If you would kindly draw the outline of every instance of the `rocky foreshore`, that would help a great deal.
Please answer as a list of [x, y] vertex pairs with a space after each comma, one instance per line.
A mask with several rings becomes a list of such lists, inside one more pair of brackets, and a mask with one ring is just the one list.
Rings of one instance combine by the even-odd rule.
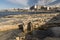
[[[18, 28], [18, 25], [23, 24], [24, 22], [32, 22], [33, 25], [36, 26], [37, 23], [37, 26], [39, 26], [40, 27], [42, 25], [46, 23], [59, 23], [60, 22], [59, 16], [56, 15], [60, 15], [59, 13], [51, 13], [51, 14], [47, 14], [45, 13], [44, 15], [42, 12], [41, 14], [20, 14], [20, 15], [10, 15], [3, 17], [0, 18], [0, 31], [2, 29], [5, 31], [5, 29], [10, 30], [12, 28], [12, 29]], [[54, 18], [54, 17], [56, 17]], [[14, 27], [14, 26], [16, 26]], [[26, 24], [26, 23], [25, 23]], [[9, 28], [8, 28], [9, 27]], [[4, 28], [4, 29], [3, 28]], [[7, 28], [8, 28], [8, 29]], [[9, 29], [10, 28], [10, 29]]]
[[[40, 38], [44, 38], [46, 35], [50, 35], [52, 31], [50, 29], [46, 29], [46, 27], [56, 27], [60, 26], [59, 22], [60, 24], [60, 13], [48, 13], [50, 14], [44, 13], [40, 13], [42, 14], [26, 14], [14, 15], [10, 15], [3, 17], [0, 18], [0, 32], [1, 30], [0, 35], [0, 39], [3, 40], [15, 40], [20, 39], [20, 35], [21, 37], [22, 35], [21, 39], [22, 38], [25, 36], [23, 35], [25, 33], [21, 32], [22, 30], [18, 30], [20, 29], [23, 27], [24, 27], [23, 30], [23, 31], [26, 31], [24, 32], [29, 31], [31, 31], [32, 34], [31, 34], [28, 32], [29, 33], [25, 35], [26, 36], [26, 40], [30, 40], [27, 38], [31, 38], [32, 36], [33, 40], [38, 40], [36, 39], [40, 40], [38, 37], [40, 36], [37, 36], [37, 34], [41, 36]], [[60, 30], [56, 28], [52, 28], [53, 32], [55, 32], [55, 31], [56, 30]], [[45, 38], [48, 40], [49, 38], [50, 37]], [[30, 28], [27, 27], [30, 26]], [[28, 29], [32, 28], [31, 29], [31, 30]], [[43, 30], [44, 27], [45, 30]], [[40, 34], [37, 33], [41, 32], [40, 33]], [[56, 32], [57, 33], [58, 33], [60, 32]], [[57, 34], [56, 36], [58, 37]], [[50, 40], [52, 39], [51, 37]], [[17, 30], [15, 30], [16, 28]], [[31, 22], [31, 23], [30, 24], [30, 22]], [[42, 30], [41, 31], [41, 29], [42, 29]], [[10, 30], [11, 30], [11, 31], [10, 32]], [[37, 30], [38, 30], [38, 31], [37, 32]], [[35, 35], [32, 35], [33, 34]], [[40, 35], [41, 34], [43, 35]], [[53, 35], [52, 34], [52, 36], [53, 36]], [[36, 36], [36, 37], [35, 38], [35, 36]], [[55, 38], [54, 37], [54, 39], [55, 39]]]

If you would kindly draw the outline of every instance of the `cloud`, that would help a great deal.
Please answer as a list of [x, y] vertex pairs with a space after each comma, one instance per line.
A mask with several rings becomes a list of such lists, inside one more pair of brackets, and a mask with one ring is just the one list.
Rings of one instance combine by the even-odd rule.
[[57, 0], [39, 0], [37, 4], [42, 5], [47, 5]]
[[9, 2], [22, 5], [27, 6], [28, 4], [28, 0], [6, 0]]
[[57, 0], [6, 0], [12, 3], [19, 4], [19, 5], [28, 6], [36, 4], [41, 5], [48, 5], [48, 4], [53, 2]]

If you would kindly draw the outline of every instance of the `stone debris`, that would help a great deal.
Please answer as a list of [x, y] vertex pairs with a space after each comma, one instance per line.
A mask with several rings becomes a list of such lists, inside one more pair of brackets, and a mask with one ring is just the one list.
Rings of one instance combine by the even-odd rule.
[[[35, 40], [39, 40], [38, 36], [34, 37], [34, 35], [32, 34], [36, 34], [32, 32], [32, 31], [37, 30], [42, 30], [40, 29], [44, 30], [45, 28], [45, 30], [50, 27], [55, 27], [60, 26], [59, 22], [60, 23], [59, 15], [60, 15], [59, 13], [54, 13], [48, 14], [44, 13], [46, 14], [34, 14], [30, 15], [32, 14], [28, 15], [30, 14], [18, 15], [13, 15], [7, 16], [0, 18], [0, 31], [5, 31], [9, 30], [18, 29], [22, 30], [23, 33], [20, 34], [20, 36], [16, 36], [16, 40], [25, 40], [26, 37], [26, 40]], [[31, 32], [33, 33], [29, 33]], [[30, 38], [32, 37], [32, 39]], [[57, 17], [56, 18], [56, 16], [57, 16]], [[28, 35], [27, 36], [27, 34], [28, 34]], [[32, 35], [33, 35], [33, 36], [32, 36]]]

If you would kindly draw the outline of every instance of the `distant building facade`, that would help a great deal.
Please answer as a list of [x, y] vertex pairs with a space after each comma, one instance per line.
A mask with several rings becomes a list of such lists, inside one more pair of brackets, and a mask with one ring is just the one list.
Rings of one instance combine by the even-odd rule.
[[30, 10], [47, 10], [47, 7], [41, 6], [39, 5], [35, 5], [31, 7]]
[[55, 7], [51, 6], [53, 7], [47, 6], [43, 6], [37, 5], [33, 5], [34, 6], [30, 7], [30, 10], [58, 10], [56, 9], [60, 10], [60, 7], [59, 7], [53, 6]]

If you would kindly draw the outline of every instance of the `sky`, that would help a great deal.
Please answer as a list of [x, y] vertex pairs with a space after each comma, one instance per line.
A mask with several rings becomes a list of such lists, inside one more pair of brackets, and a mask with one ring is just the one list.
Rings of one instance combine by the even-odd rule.
[[[31, 6], [36, 4], [40, 5], [44, 5], [48, 4], [52, 3], [51, 4], [56, 1], [59, 1], [57, 0], [45, 0], [47, 1], [43, 0], [0, 0], [0, 9], [9, 8], [22, 8]], [[45, 2], [44, 3], [44, 1], [45, 1]]]

